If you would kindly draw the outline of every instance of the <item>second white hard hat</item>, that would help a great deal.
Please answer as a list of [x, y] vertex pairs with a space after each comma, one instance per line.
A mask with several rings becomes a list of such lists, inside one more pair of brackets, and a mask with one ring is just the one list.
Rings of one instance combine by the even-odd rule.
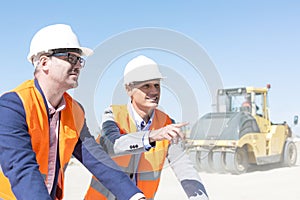
[[124, 84], [128, 84], [128, 83], [144, 81], [156, 79], [162, 79], [164, 78], [159, 70], [159, 67], [157, 63], [151, 59], [143, 55], [139, 55], [141, 56], [136, 57], [129, 62], [128, 63], [125, 68], [124, 73]]
[[82, 51], [81, 55], [86, 56], [90, 56], [93, 52], [93, 50], [85, 47], [81, 47], [78, 39], [75, 33], [74, 33], [69, 25], [61, 24], [55, 24], [43, 28], [36, 33], [33, 37], [31, 41], [30, 47], [30, 51], [27, 57], [28, 61], [31, 62], [33, 57], [41, 53], [46, 53], [53, 49], [72, 48], [80, 49]]

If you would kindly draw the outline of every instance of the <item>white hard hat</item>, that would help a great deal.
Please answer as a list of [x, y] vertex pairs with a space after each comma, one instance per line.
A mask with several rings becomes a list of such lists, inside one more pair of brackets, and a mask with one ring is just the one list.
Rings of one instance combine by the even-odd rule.
[[85, 47], [81, 47], [77, 37], [75, 33], [74, 33], [69, 25], [61, 24], [55, 24], [43, 28], [36, 33], [33, 37], [31, 41], [30, 47], [30, 51], [27, 58], [29, 62], [32, 62], [32, 58], [37, 55], [41, 53], [46, 53], [53, 49], [61, 49], [65, 48], [76, 49], [80, 49], [81, 51], [81, 55], [86, 56], [90, 56], [93, 52], [93, 50]]
[[145, 56], [141, 55], [131, 60], [126, 66], [124, 72], [124, 84], [128, 84], [128, 83], [144, 81], [156, 79], [160, 79], [164, 78], [160, 72], [159, 69], [158, 65], [155, 61]]

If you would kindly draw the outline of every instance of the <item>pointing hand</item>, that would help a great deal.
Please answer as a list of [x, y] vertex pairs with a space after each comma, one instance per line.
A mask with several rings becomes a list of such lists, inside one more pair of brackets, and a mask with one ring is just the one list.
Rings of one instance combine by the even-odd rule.
[[173, 141], [174, 143], [178, 143], [179, 139], [184, 139], [185, 137], [185, 136], [181, 130], [181, 127], [187, 126], [188, 122], [181, 122], [183, 123], [170, 124], [162, 128], [155, 130], [150, 131], [149, 136], [149, 142], [151, 142], [165, 140]]

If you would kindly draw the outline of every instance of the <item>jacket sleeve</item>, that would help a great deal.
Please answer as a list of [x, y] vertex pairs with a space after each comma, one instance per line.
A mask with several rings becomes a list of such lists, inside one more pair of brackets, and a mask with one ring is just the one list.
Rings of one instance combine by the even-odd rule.
[[13, 192], [17, 199], [51, 199], [49, 195], [42, 176], [39, 171], [39, 167], [36, 160], [35, 154], [32, 148], [30, 135], [29, 135], [26, 121], [25, 112], [21, 101], [16, 93], [7, 93], [0, 97], [0, 165], [5, 176], [9, 179]]
[[179, 144], [172, 144], [169, 146], [167, 158], [175, 174], [186, 194], [190, 200], [208, 200], [208, 196], [203, 183], [198, 173], [191, 162], [181, 145], [181, 143], [177, 143]]
[[144, 146], [143, 139], [143, 138], [148, 139], [148, 135], [149, 131], [143, 131], [137, 132], [130, 134], [121, 134], [120, 128], [118, 126], [114, 119], [114, 116], [111, 107], [108, 107], [104, 112], [102, 119], [102, 131], [100, 141], [100, 143], [107, 152], [112, 156], [116, 156], [126, 154], [136, 154], [141, 153], [146, 151]]
[[93, 136], [90, 133], [85, 123], [81, 132], [80, 138], [75, 147], [74, 153], [73, 154], [98, 180], [120, 200], [128, 200], [133, 196], [137, 194], [142, 193], [134, 184], [125, 173], [122, 172], [122, 171], [110, 157], [95, 140]]

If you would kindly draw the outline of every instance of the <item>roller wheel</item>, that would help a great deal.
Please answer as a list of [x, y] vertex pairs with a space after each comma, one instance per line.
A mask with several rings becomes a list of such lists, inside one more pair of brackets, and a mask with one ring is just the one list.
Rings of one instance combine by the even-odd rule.
[[282, 162], [283, 166], [287, 166], [290, 167], [296, 164], [297, 158], [297, 149], [295, 143], [291, 141], [287, 141], [289, 142], [286, 142], [284, 150], [283, 158]]
[[210, 151], [197, 151], [196, 154], [196, 158], [197, 166], [202, 170], [208, 172], [213, 172], [212, 163], [211, 165], [212, 161], [212, 152]]
[[191, 161], [193, 165], [197, 171], [201, 171], [201, 169], [200, 169], [196, 159], [197, 159], [196, 155], [196, 151], [190, 151], [188, 154], [189, 158]]
[[226, 152], [226, 167], [229, 172], [233, 174], [242, 174], [246, 172], [247, 172], [249, 164], [248, 161], [248, 156], [247, 151], [243, 148], [237, 148], [235, 152]]
[[224, 173], [226, 172], [225, 159], [225, 152], [213, 152], [212, 158], [213, 162], [212, 161], [213, 168], [216, 172], [220, 173]]

